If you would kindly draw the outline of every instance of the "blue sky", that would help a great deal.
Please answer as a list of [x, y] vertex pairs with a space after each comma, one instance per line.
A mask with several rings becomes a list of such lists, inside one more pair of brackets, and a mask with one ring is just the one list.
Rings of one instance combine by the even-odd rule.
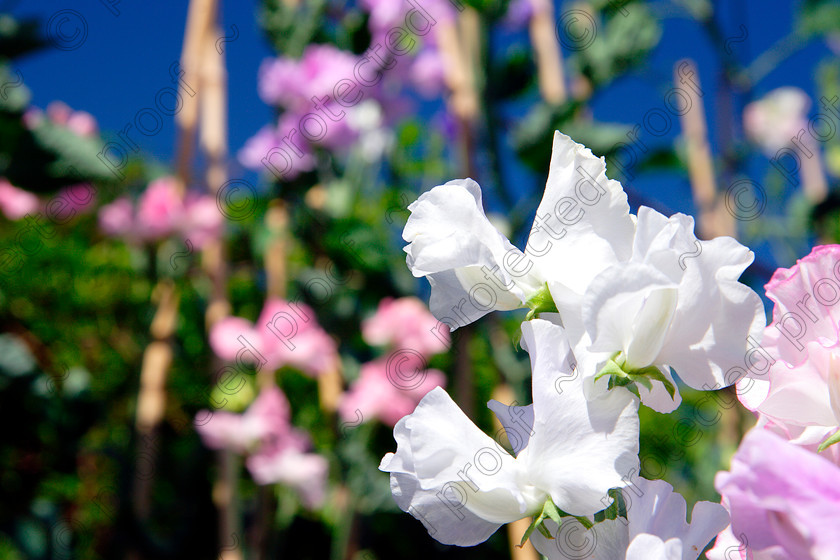
[[[75, 50], [47, 49], [21, 60], [17, 66], [33, 94], [33, 104], [44, 108], [52, 100], [62, 100], [74, 108], [92, 112], [103, 130], [115, 132], [132, 122], [139, 110], [154, 106], [156, 92], [172, 85], [169, 68], [180, 56], [188, 2], [121, 0], [85, 0], [69, 6], [66, 1], [40, 0], [36, 3], [10, 2], [0, 3], [17, 17], [37, 17], [46, 30], [51, 17], [71, 8], [85, 21], [68, 19], [63, 30], [69, 37], [78, 29], [83, 40]], [[646, 111], [663, 105], [663, 94], [669, 88], [673, 63], [686, 56], [697, 61], [705, 94], [704, 101], [714, 151], [718, 136], [717, 109], [714, 103], [720, 72], [710, 39], [682, 9], [669, 2], [656, 2], [650, 6], [664, 20], [662, 40], [645, 67], [618, 82], [592, 103], [596, 120], [630, 124], [641, 123]], [[258, 2], [227, 2], [223, 4], [223, 35], [239, 37], [224, 44], [229, 80], [229, 142], [233, 155], [272, 115], [256, 94], [256, 77], [259, 63], [272, 53], [256, 22]], [[715, 2], [724, 36], [733, 39], [732, 48], [741, 61], [749, 61], [789, 33], [797, 4], [789, 1], [771, 0], [760, 2]], [[818, 40], [782, 63], [758, 85], [758, 95], [782, 85], [797, 85], [813, 96], [815, 92], [814, 68], [829, 52]], [[646, 197], [656, 198], [666, 210], [694, 213], [690, 188], [684, 177], [666, 175], [635, 180], [630, 188]], [[171, 117], [156, 135], [133, 137], [144, 152], [164, 163], [170, 162], [175, 134]], [[651, 143], [672, 141], [680, 131], [676, 126], [662, 138], [642, 137]], [[759, 256], [769, 266], [792, 264], [774, 263], [766, 248], [756, 248]], [[233, 176], [243, 173], [234, 161]], [[542, 181], [542, 177], [530, 176], [529, 182]]]

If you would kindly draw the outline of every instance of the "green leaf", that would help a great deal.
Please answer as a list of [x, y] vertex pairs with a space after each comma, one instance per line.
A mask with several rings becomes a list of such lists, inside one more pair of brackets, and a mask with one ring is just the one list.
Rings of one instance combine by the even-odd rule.
[[836, 444], [836, 443], [840, 442], [840, 428], [836, 432], [819, 445], [818, 452], [821, 452], [832, 445]]

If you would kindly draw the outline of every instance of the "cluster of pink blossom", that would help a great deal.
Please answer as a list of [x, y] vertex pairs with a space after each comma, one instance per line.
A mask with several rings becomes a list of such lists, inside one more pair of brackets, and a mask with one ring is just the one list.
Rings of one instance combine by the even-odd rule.
[[20, 220], [28, 214], [33, 214], [43, 209], [48, 217], [55, 219], [56, 215], [60, 213], [68, 217], [59, 223], [65, 223], [78, 213], [85, 212], [94, 206], [96, 191], [90, 184], [77, 184], [63, 188], [45, 203], [34, 194], [11, 184], [6, 178], [0, 177], [0, 211], [10, 220]]
[[[56, 101], [49, 104], [46, 109], [46, 116], [53, 124], [65, 127], [79, 136], [86, 137], [92, 137], [98, 135], [98, 125], [96, 120], [90, 113], [83, 111], [75, 111], [61, 101]], [[24, 123], [28, 128], [33, 129], [41, 123], [44, 117], [44, 111], [36, 107], [31, 107], [24, 113], [23, 117]]]
[[241, 454], [247, 454], [246, 466], [256, 482], [261, 485], [279, 483], [292, 487], [298, 494], [304, 506], [311, 509], [319, 507], [324, 500], [328, 467], [328, 461], [320, 454], [306, 452], [312, 446], [307, 435], [292, 426], [290, 408], [287, 398], [279, 388], [273, 385], [263, 389], [247, 410], [242, 414], [220, 411], [213, 412], [201, 411], [195, 421], [196, 429], [207, 447], [218, 450], [225, 449]]
[[709, 559], [737, 558], [761, 560], [826, 559], [840, 557], [840, 452], [836, 444], [840, 439], [840, 311], [836, 306], [840, 300], [840, 245], [818, 246], [790, 269], [778, 269], [765, 287], [767, 295], [775, 304], [772, 321], [765, 331], [762, 343], [768, 362], [765, 367], [755, 368], [737, 385], [740, 402], [758, 415], [757, 425], [746, 435], [733, 459], [730, 471], [718, 473], [716, 487], [731, 515], [731, 526], [718, 537], [715, 548], [709, 553]]
[[221, 235], [224, 224], [224, 219], [217, 207], [215, 199], [211, 196], [188, 193], [185, 199], [181, 196], [175, 179], [167, 176], [151, 182], [135, 204], [127, 197], [122, 197], [101, 208], [99, 212], [100, 228], [108, 235], [122, 237], [132, 242], [155, 241], [177, 234], [190, 241], [195, 248], [200, 248]]
[[228, 317], [218, 322], [210, 332], [210, 345], [216, 355], [225, 360], [239, 362], [246, 359], [256, 365], [258, 371], [265, 367], [270, 372], [284, 366], [291, 366], [313, 377], [339, 369], [339, 358], [335, 342], [316, 322], [314, 312], [304, 304], [288, 302], [278, 298], [270, 298], [266, 302], [256, 324], [240, 317]]
[[411, 413], [426, 394], [437, 386], [445, 386], [446, 379], [443, 373], [434, 369], [427, 369], [426, 359], [447, 349], [450, 341], [448, 329], [438, 322], [419, 299], [412, 297], [396, 299], [387, 298], [381, 301], [376, 313], [362, 324], [362, 334], [365, 341], [372, 346], [385, 346], [389, 348], [388, 355], [362, 365], [360, 376], [352, 385], [339, 404], [339, 415], [346, 421], [359, 421], [359, 414], [364, 421], [376, 418], [392, 427], [403, 417]]
[[37, 211], [40, 207], [40, 201], [37, 196], [30, 192], [13, 186], [6, 178], [0, 178], [0, 209], [7, 218], [11, 220], [17, 220], [22, 219], [25, 215]]

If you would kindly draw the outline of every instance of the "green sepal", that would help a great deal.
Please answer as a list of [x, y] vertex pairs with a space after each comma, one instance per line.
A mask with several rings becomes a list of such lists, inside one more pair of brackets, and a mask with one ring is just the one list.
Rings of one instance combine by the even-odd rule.
[[529, 538], [535, 529], [538, 529], [542, 535], [549, 539], [554, 538], [544, 523], [545, 520], [550, 519], [556, 523], [560, 527], [563, 522], [563, 517], [573, 517], [587, 529], [589, 529], [594, 525], [587, 517], [574, 516], [558, 508], [549, 496], [544, 503], [542, 510], [539, 515], [534, 518], [528, 528], [525, 532], [518, 547], [521, 548]]
[[595, 518], [596, 522], [607, 520], [614, 520], [620, 517], [627, 518], [626, 503], [620, 488], [613, 488], [608, 491], [608, 494], [613, 500], [609, 507], [595, 514]]
[[615, 359], [618, 354], [609, 359], [595, 377], [595, 381], [605, 376], [609, 376], [608, 389], [616, 387], [625, 387], [636, 396], [640, 398], [640, 394], [636, 384], [639, 384], [652, 391], [652, 379], [661, 382], [665, 387], [672, 399], [676, 396], [676, 388], [656, 366], [650, 366], [637, 370], [626, 371]]
[[840, 428], [834, 434], [829, 437], [818, 446], [818, 452], [821, 452], [832, 445], [836, 444], [836, 443], [840, 442]]
[[[561, 511], [557, 507], [549, 497], [544, 504], [543, 509], [543, 513], [542, 515], [546, 516], [558, 524], [558, 526], [562, 524]], [[564, 511], [562, 514], [569, 516]]]
[[537, 528], [544, 537], [548, 539], [553, 540], [554, 538], [544, 523], [540, 523]]
[[595, 381], [606, 375], [620, 379], [628, 379], [627, 373], [616, 363], [614, 359], [609, 359], [599, 373], [595, 376]]
[[[660, 369], [654, 366], [649, 366], [633, 373], [634, 375], [645, 376], [645, 380], [650, 381], [646, 378], [650, 378], [661, 382], [665, 387], [672, 399], [676, 396], [676, 388], [664, 375]], [[646, 385], [650, 390], [651, 386]]]
[[534, 518], [529, 526], [523, 535], [523, 536], [519, 545], [516, 546], [521, 549], [527, 541], [534, 530], [537, 526], [537, 518]]
[[530, 309], [526, 316], [526, 320], [530, 320], [538, 317], [540, 313], [547, 312], [553, 312], [557, 314], [558, 310], [548, 288], [547, 284], [538, 291], [524, 304]]

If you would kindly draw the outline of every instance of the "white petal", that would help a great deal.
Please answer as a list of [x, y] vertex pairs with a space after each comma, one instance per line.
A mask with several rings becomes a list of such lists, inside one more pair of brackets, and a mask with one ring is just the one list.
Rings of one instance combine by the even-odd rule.
[[[410, 449], [398, 450], [398, 454], [387, 453], [380, 464], [380, 470], [390, 472], [390, 484], [392, 493], [398, 506], [404, 511], [408, 512], [422, 523], [432, 537], [444, 544], [463, 546], [473, 546], [488, 539], [502, 524], [489, 522], [476, 515], [459, 503], [457, 489], [448, 490], [438, 495], [439, 489], [426, 490], [422, 489], [415, 474]], [[397, 427], [404, 429], [404, 419], [398, 422]]]
[[[494, 309], [512, 309], [525, 302], [533, 291], [543, 284], [534, 277], [534, 265], [489, 222], [482, 206], [480, 187], [471, 178], [449, 182], [431, 189], [408, 207], [411, 213], [403, 232], [403, 238], [410, 243], [406, 247], [408, 265], [415, 277], [428, 276], [433, 288], [433, 298], [438, 303], [432, 306], [433, 313], [441, 320], [446, 317], [456, 320], [452, 327], [462, 326]], [[458, 311], [458, 306], [465, 305], [474, 309]]]
[[672, 328], [664, 343], [660, 358], [661, 362], [670, 365], [685, 383], [698, 390], [718, 389], [733, 384], [753, 365], [746, 362], [753, 346], [749, 339], [760, 341], [766, 321], [763, 305], [759, 296], [753, 290], [737, 281], [738, 276], [753, 261], [753, 253], [730, 237], [721, 237], [701, 242], [702, 252], [698, 257], [684, 261], [686, 271], [680, 283], [680, 297], [674, 317]]
[[617, 181], [606, 179], [604, 158], [597, 158], [586, 148], [559, 132], [555, 132], [551, 161], [545, 192], [537, 212], [525, 253], [538, 261], [546, 277], [562, 283], [579, 294], [584, 293], [589, 282], [605, 268], [630, 257], [634, 225], [624, 190]]
[[[640, 384], [637, 385], [642, 404], [659, 413], [667, 414], [677, 409], [681, 403], [681, 396], [678, 389], [672, 397], [662, 382], [652, 381], [652, 387], [650, 390]], [[676, 389], [677, 385], [668, 367], [659, 367], [659, 369], [667, 380], [669, 380]]]
[[606, 520], [596, 524], [591, 528], [587, 530], [576, 520], [571, 518], [565, 518], [561, 527], [557, 527], [556, 523], [550, 520], [545, 523], [554, 539], [548, 539], [537, 530], [532, 533], [530, 539], [536, 550], [551, 560], [612, 560], [623, 559], [629, 543], [628, 530], [624, 520]]
[[687, 557], [693, 560], [698, 557], [712, 539], [729, 525], [729, 514], [722, 505], [706, 501], [698, 501], [692, 511], [689, 532], [682, 537], [683, 547], [686, 552], [696, 553], [696, 555]]
[[[531, 514], [542, 504], [545, 498], [530, 494], [527, 486], [519, 488], [523, 477], [521, 465], [490, 438], [481, 432], [462, 412], [443, 389], [436, 387], [425, 396], [412, 414], [400, 420], [393, 431], [398, 445], [396, 454], [387, 454], [379, 468], [391, 473], [392, 492], [403, 510], [415, 509], [444, 536], [448, 544], [465, 544], [483, 535], [482, 540], [488, 536], [489, 527], [516, 520]], [[447, 520], [448, 527], [437, 527], [435, 520]]]
[[529, 479], [535, 486], [548, 490], [559, 508], [573, 515], [590, 515], [609, 505], [607, 491], [611, 488], [625, 486], [632, 473], [638, 472], [639, 430], [638, 401], [625, 390], [616, 390], [588, 401], [583, 392], [583, 377], [572, 366], [574, 359], [562, 328], [544, 320], [536, 319], [522, 324], [522, 344], [528, 350], [531, 360], [534, 409], [534, 433], [527, 447], [519, 456], [518, 461], [526, 461]]
[[633, 484], [623, 491], [627, 505], [630, 535], [632, 540], [643, 534], [655, 536], [667, 545], [672, 541], [681, 542], [682, 560], [696, 560], [703, 549], [714, 537], [729, 524], [729, 516], [723, 506], [709, 502], [698, 502], [694, 507], [690, 524], [686, 522], [686, 503], [684, 498], [673, 490], [671, 485], [661, 480], [649, 480], [639, 477], [633, 479]]
[[626, 560], [683, 560], [682, 544], [679, 540], [673, 539], [665, 542], [657, 536], [646, 534], [640, 534], [632, 540], [626, 552]]
[[670, 327], [677, 299], [677, 286], [673, 281], [656, 269], [648, 265], [631, 263], [612, 267], [606, 270], [593, 281], [583, 300], [582, 311], [587, 331], [592, 339], [591, 351], [623, 352], [628, 368], [639, 369], [652, 364], [659, 353]]
[[492, 400], [487, 403], [488, 408], [492, 410], [504, 428], [508, 439], [513, 449], [515, 455], [517, 455], [526, 447], [533, 433], [534, 416], [533, 405], [523, 406], [514, 406], [506, 405], [496, 400]]

